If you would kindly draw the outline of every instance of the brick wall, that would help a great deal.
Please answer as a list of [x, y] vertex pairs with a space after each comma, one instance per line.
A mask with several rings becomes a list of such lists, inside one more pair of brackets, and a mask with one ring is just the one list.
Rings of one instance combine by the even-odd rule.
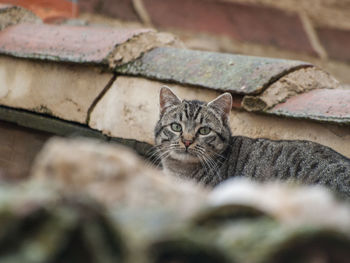
[[[10, 4], [23, 7], [30, 10], [46, 22], [60, 21], [64, 19], [76, 17], [78, 14], [78, 8], [76, 4], [77, 1], [71, 0], [0, 0], [0, 3], [6, 4]], [[89, 2], [91, 6], [91, 1], [89, 1]]]
[[124, 0], [114, 1], [92, 0], [79, 1], [80, 11], [101, 14], [120, 20], [138, 22], [164, 30], [177, 33], [189, 47], [219, 51], [299, 59], [307, 60], [324, 68], [345, 82], [350, 83], [350, 78], [347, 73], [350, 68], [350, 0], [310, 0], [306, 1], [290, 0], [279, 1], [267, 0], [141, 0]]

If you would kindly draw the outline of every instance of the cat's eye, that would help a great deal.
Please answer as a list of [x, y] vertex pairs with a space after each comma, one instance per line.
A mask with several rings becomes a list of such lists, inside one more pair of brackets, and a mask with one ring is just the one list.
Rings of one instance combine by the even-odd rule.
[[171, 125], [171, 129], [176, 132], [181, 132], [182, 130], [182, 126], [178, 123], [172, 123]]
[[204, 135], [206, 135], [210, 133], [211, 129], [208, 127], [202, 127], [198, 130], [199, 134]]

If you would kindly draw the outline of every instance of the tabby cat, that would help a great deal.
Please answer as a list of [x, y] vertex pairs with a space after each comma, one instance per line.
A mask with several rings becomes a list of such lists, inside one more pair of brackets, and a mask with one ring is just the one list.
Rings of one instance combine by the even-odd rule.
[[247, 177], [258, 181], [275, 180], [294, 180], [307, 184], [319, 184], [324, 185], [344, 196], [350, 197], [350, 160], [328, 147], [310, 141], [288, 140], [280, 140], [256, 139], [240, 136], [231, 136], [228, 119], [233, 99], [229, 93], [225, 93], [208, 103], [195, 100], [180, 100], [168, 87], [163, 87], [160, 92], [160, 118], [155, 128], [155, 141], [157, 152], [162, 164], [164, 171], [168, 174], [191, 179], [209, 186], [214, 186], [231, 177]]

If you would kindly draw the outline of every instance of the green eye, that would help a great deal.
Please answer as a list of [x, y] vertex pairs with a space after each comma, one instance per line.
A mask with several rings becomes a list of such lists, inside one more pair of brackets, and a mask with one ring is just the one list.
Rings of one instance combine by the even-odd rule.
[[208, 127], [203, 127], [198, 130], [199, 134], [204, 135], [206, 135], [210, 133], [211, 129]]
[[171, 129], [176, 132], [181, 132], [182, 130], [182, 128], [180, 124], [176, 123], [172, 123], [171, 125]]

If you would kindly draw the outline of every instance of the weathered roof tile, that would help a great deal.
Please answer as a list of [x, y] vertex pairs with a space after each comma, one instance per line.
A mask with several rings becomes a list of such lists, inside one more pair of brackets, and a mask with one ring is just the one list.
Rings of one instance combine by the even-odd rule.
[[288, 117], [299, 118], [322, 121], [345, 124], [350, 124], [350, 90], [346, 89], [319, 89], [294, 96], [290, 98], [283, 103], [279, 104], [266, 112]]
[[282, 77], [270, 85], [265, 91], [258, 95], [252, 96], [244, 96], [242, 103], [243, 108], [249, 111], [265, 111], [272, 108], [276, 105], [295, 95], [305, 93], [315, 89], [334, 89], [340, 87], [339, 82], [328, 73], [316, 67], [309, 67], [296, 70]]
[[149, 29], [116, 29], [104, 27], [85, 27], [62, 25], [48, 25], [42, 24], [38, 25], [28, 24], [20, 24], [7, 28], [0, 32], [0, 53], [25, 58], [45, 59], [49, 60], [65, 62], [96, 63], [104, 63], [108, 65], [107, 57], [113, 51], [116, 46], [124, 43], [133, 37], [142, 33], [152, 31]]
[[273, 81], [285, 74], [298, 68], [311, 66], [309, 63], [299, 61], [265, 58], [200, 51], [181, 49], [166, 47], [161, 47], [152, 50], [133, 62], [115, 69], [119, 73], [130, 74], [163, 81], [168, 81], [183, 84], [199, 86], [216, 90], [225, 91], [240, 94], [255, 94], [260, 92]]

